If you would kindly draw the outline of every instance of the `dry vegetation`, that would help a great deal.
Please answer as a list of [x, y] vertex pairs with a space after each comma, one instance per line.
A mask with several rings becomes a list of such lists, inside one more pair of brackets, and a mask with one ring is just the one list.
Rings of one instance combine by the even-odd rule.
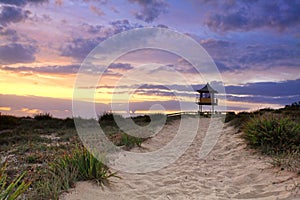
[[[61, 193], [75, 186], [75, 182], [81, 180], [93, 180], [100, 184], [108, 184], [110, 178], [118, 176], [109, 170], [103, 163], [99, 161], [83, 147], [76, 131], [73, 119], [57, 119], [52, 117], [49, 113], [35, 115], [34, 118], [28, 117], [0, 116], [0, 153], [2, 165], [0, 167], [0, 199], [14, 199], [21, 195], [25, 199], [57, 199]], [[114, 144], [129, 149], [135, 146], [139, 146], [144, 139], [137, 138], [126, 134], [119, 129], [113, 121], [112, 113], [106, 113], [99, 117], [99, 122], [104, 131]], [[148, 124], [148, 117], [145, 116], [137, 119], [139, 124]]]
[[[99, 184], [108, 184], [111, 178], [118, 178], [117, 174], [110, 171], [102, 162], [98, 160], [82, 146], [80, 139], [77, 135], [73, 119], [56, 119], [48, 113], [37, 115], [33, 118], [28, 117], [0, 116], [0, 154], [1, 158], [0, 175], [0, 199], [16, 199], [19, 195], [24, 199], [57, 199], [61, 193], [75, 186], [75, 182], [81, 180], [93, 180]], [[272, 157], [272, 164], [277, 167], [300, 173], [300, 104], [296, 103], [279, 110], [265, 109], [250, 113], [243, 112], [238, 114], [233, 113], [229, 113], [224, 120], [242, 132], [242, 136], [251, 148], [255, 148], [262, 153]], [[128, 135], [119, 128], [115, 122], [115, 118], [125, 124], [127, 119], [119, 115], [114, 115], [111, 113], [105, 113], [99, 117], [98, 121], [107, 136], [113, 143], [126, 149], [141, 145], [146, 138], [139, 138]], [[151, 121], [151, 119], [162, 120], [163, 115], [158, 114], [153, 116], [144, 116], [132, 118], [135, 123], [141, 126], [147, 126]], [[168, 123], [181, 117], [180, 116], [166, 118]]]

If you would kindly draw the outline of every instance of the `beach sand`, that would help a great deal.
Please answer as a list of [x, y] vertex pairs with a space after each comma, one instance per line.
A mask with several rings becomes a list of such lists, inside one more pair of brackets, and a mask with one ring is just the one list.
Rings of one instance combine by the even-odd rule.
[[[228, 199], [253, 199], [264, 200], [287, 199], [300, 199], [300, 176], [290, 172], [273, 167], [267, 158], [248, 148], [234, 128], [227, 126], [222, 130], [217, 143], [209, 155], [204, 159], [199, 159], [199, 150], [210, 121], [208, 118], [200, 119], [198, 133], [193, 142], [184, 154], [174, 163], [162, 169], [153, 172], [138, 174], [134, 174], [119, 172], [118, 175], [123, 179], [112, 178], [109, 186], [100, 187], [93, 183], [89, 182], [78, 182], [75, 188], [62, 195], [60, 199], [65, 200], [154, 200], [177, 200]], [[140, 152], [153, 151], [162, 147], [172, 139], [178, 130], [178, 123], [175, 121], [170, 124], [165, 126], [161, 132], [152, 138], [143, 143], [143, 148], [135, 148], [131, 151]]]

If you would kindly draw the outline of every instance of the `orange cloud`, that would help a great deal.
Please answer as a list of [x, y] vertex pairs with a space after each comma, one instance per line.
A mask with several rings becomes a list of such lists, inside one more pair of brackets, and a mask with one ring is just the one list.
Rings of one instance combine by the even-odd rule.
[[11, 107], [0, 107], [0, 110], [5, 111], [10, 111], [11, 109]]
[[91, 5], [90, 8], [90, 10], [99, 16], [104, 16], [105, 14], [102, 10], [96, 7]]
[[21, 111], [27, 114], [36, 114], [41, 113], [41, 111], [37, 109], [36, 109], [22, 108]]

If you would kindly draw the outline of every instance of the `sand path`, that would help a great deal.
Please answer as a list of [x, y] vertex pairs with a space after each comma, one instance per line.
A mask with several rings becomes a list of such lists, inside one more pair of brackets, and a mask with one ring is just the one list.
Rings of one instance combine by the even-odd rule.
[[[79, 182], [74, 189], [68, 193], [61, 196], [61, 200], [128, 200], [172, 200], [233, 199], [257, 199], [261, 200], [290, 199], [300, 199], [300, 193], [299, 189], [300, 177], [292, 173], [275, 168], [270, 165], [266, 158], [261, 156], [253, 151], [246, 148], [246, 145], [236, 132], [232, 127], [225, 127], [220, 136], [212, 152], [203, 160], [199, 160], [199, 150], [208, 126], [210, 119], [201, 119], [198, 134], [189, 148], [176, 162], [161, 170], [142, 174], [132, 174], [121, 172], [118, 174], [123, 179], [113, 179], [109, 187], [102, 188], [90, 182]], [[179, 125], [176, 121], [168, 125], [157, 135], [143, 144], [143, 149], [134, 149], [133, 151], [139, 152], [152, 151], [158, 149], [166, 144], [175, 135]]]

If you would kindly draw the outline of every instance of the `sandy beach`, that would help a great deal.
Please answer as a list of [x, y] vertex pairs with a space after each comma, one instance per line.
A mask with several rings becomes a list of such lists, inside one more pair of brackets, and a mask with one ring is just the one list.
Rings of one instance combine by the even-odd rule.
[[[290, 172], [273, 167], [270, 163], [268, 158], [263, 156], [248, 148], [244, 141], [240, 138], [240, 134], [233, 127], [225, 126], [221, 133], [217, 143], [209, 155], [204, 159], [199, 159], [199, 150], [210, 121], [208, 118], [200, 119], [198, 133], [192, 144], [178, 160], [172, 164], [162, 169], [153, 172], [138, 174], [134, 174], [119, 172], [118, 175], [123, 179], [112, 178], [109, 186], [100, 187], [93, 183], [89, 182], [78, 182], [75, 188], [62, 195], [60, 199], [65, 200], [142, 200], [174, 200], [231, 199], [256, 199], [263, 200], [286, 199], [300, 199], [300, 191], [299, 186], [300, 180], [300, 176]], [[135, 148], [131, 151], [142, 152], [153, 151], [162, 147], [172, 139], [176, 133], [178, 128], [178, 123], [175, 121], [164, 127], [161, 132], [142, 144], [142, 148]]]

